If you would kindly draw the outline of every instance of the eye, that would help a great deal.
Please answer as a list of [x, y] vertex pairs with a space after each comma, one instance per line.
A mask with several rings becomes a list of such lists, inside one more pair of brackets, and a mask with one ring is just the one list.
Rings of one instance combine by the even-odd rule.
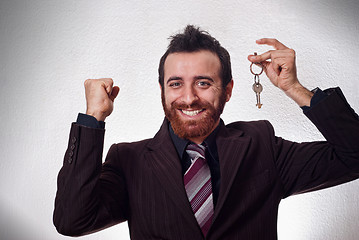
[[174, 88], [179, 88], [182, 84], [183, 83], [179, 82], [175, 81], [177, 82], [173, 81], [169, 84], [169, 87]]
[[205, 80], [201, 80], [197, 82], [196, 85], [202, 88], [207, 88], [211, 86], [211, 82]]

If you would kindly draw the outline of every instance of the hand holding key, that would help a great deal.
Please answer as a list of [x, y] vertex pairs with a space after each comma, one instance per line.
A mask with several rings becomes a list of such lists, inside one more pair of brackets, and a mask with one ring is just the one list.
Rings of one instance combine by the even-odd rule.
[[271, 46], [275, 48], [275, 50], [270, 50], [260, 55], [249, 55], [247, 59], [253, 63], [260, 63], [263, 67], [263, 69], [267, 76], [273, 84], [282, 90], [300, 106], [310, 106], [310, 101], [313, 94], [299, 83], [297, 77], [295, 59], [295, 51], [287, 47], [276, 39], [264, 38], [256, 41], [257, 44], [263, 44]]

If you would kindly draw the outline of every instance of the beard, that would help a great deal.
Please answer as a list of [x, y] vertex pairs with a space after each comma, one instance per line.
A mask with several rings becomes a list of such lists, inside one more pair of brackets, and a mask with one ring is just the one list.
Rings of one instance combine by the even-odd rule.
[[[179, 102], [172, 102], [170, 108], [167, 108], [166, 104], [163, 89], [161, 95], [162, 100], [162, 104], [166, 117], [170, 122], [175, 134], [181, 138], [185, 139], [189, 139], [209, 135], [214, 129], [223, 111], [226, 101], [226, 95], [224, 90], [222, 90], [219, 101], [218, 107], [216, 108], [212, 105], [206, 101], [201, 100], [197, 100], [190, 105]], [[178, 113], [178, 109], [189, 109], [187, 108], [198, 109], [205, 109], [205, 111], [201, 113], [202, 115], [200, 119], [196, 120], [182, 120]]]

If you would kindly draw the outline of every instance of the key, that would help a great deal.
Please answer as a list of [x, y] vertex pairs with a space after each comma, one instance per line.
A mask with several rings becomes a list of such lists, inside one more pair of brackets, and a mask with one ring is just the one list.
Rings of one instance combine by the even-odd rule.
[[260, 93], [262, 92], [263, 88], [261, 84], [259, 83], [254, 83], [252, 89], [253, 87], [253, 90], [256, 94], [257, 103], [256, 106], [260, 109], [262, 105], [260, 102]]

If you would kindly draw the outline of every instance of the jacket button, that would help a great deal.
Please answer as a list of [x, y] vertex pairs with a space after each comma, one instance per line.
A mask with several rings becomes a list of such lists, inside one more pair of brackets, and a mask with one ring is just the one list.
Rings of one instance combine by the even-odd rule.
[[73, 155], [73, 151], [70, 151], [69, 154], [70, 157], [74, 156]]
[[73, 143], [70, 147], [71, 150], [74, 150], [75, 146]]
[[77, 139], [75, 138], [77, 137], [72, 137], [71, 142], [74, 143], [75, 143]]
[[71, 164], [73, 159], [71, 158], [73, 157], [69, 157], [68, 159], [68, 163]]

